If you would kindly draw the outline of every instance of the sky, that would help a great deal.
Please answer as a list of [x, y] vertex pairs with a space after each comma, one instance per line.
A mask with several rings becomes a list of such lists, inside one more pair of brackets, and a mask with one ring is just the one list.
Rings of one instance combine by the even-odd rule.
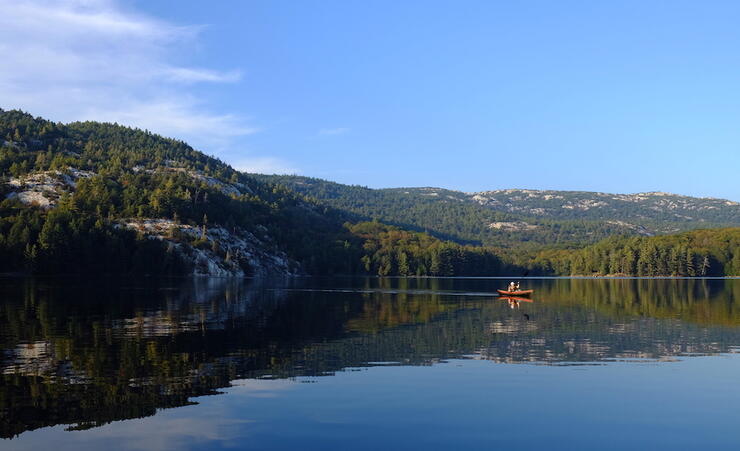
[[183, 140], [243, 171], [296, 174], [373, 187], [434, 186], [470, 192], [510, 188], [573, 190], [625, 193], [659, 191], [740, 201], [740, 1], [704, 1], [456, 1], [306, 0], [302, 1], [0, 0], [0, 108], [17, 108], [55, 121], [98, 120], [130, 125]]

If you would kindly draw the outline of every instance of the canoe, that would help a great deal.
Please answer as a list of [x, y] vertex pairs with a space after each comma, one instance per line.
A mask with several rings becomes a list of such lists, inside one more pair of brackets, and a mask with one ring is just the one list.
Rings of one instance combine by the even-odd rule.
[[502, 296], [516, 296], [514, 297], [528, 296], [532, 294], [534, 290], [524, 290], [514, 291], [500, 290], [500, 289], [496, 291]]

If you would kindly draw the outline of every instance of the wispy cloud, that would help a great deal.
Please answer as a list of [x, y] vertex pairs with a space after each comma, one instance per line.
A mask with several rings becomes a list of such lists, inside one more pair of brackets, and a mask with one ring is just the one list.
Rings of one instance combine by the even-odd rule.
[[102, 120], [134, 126], [181, 139], [211, 153], [227, 147], [235, 138], [254, 133], [257, 129], [241, 116], [214, 111], [209, 104], [193, 92], [190, 86], [197, 83], [236, 83], [242, 78], [239, 70], [220, 71], [209, 68], [189, 67], [174, 63], [175, 54], [182, 55], [182, 49], [196, 42], [203, 27], [176, 25], [125, 9], [114, 0], [0, 0], [0, 58], [3, 68], [0, 72], [0, 108], [18, 108], [59, 121]]
[[334, 128], [322, 129], [318, 131], [318, 135], [321, 136], [325, 136], [340, 135], [345, 134], [350, 132], [349, 128], [338, 127], [340, 128]]
[[199, 69], [179, 67], [172, 67], [164, 70], [162, 73], [172, 81], [187, 83], [206, 82], [235, 82], [241, 80], [241, 72], [239, 71], [220, 72], [203, 69]]

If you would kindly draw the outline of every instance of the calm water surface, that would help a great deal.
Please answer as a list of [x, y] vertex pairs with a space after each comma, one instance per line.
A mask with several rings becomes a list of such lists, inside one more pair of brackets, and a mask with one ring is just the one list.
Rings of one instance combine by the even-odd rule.
[[511, 302], [491, 295], [508, 281], [492, 279], [315, 279], [268, 281], [237, 281], [222, 279], [119, 280], [0, 279], [0, 450], [17, 450], [336, 449], [739, 449], [740, 440], [740, 280], [526, 280], [524, 285], [535, 290], [533, 302]]

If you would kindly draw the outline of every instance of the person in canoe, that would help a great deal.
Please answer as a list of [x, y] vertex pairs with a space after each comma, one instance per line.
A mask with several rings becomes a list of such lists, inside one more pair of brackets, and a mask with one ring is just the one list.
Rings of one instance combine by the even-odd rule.
[[526, 297], [531, 295], [535, 291], [530, 289], [528, 290], [526, 289], [522, 290], [519, 282], [510, 282], [506, 290], [498, 289], [497, 291], [500, 296], [520, 296]]

